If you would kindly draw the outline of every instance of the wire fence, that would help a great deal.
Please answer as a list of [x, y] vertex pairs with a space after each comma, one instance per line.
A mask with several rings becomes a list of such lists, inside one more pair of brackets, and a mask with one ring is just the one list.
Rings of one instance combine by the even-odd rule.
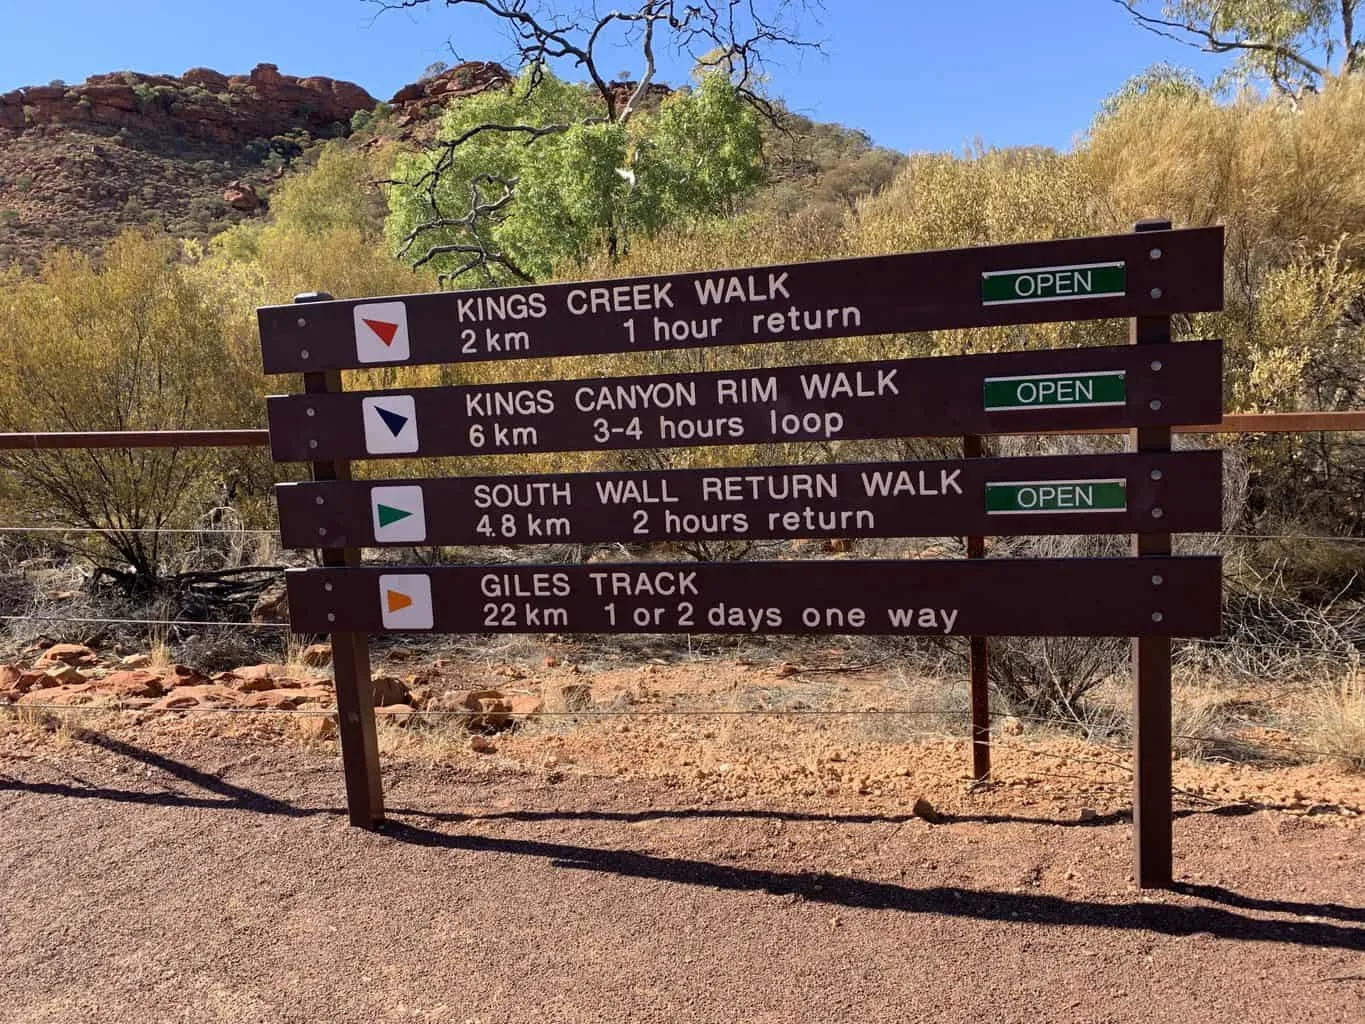
[[[598, 719], [754, 718], [923, 718], [970, 721], [970, 712], [945, 707], [913, 708], [812, 708], [799, 710], [776, 708], [668, 708], [644, 710], [610, 707], [561, 710], [540, 708], [528, 711], [412, 708], [379, 715], [401, 720], [462, 721], [480, 722], [490, 718], [503, 722], [543, 719], [593, 720]], [[116, 699], [103, 703], [67, 704], [27, 702], [0, 706], [0, 710], [19, 715], [27, 713], [205, 715], [270, 716], [287, 718], [336, 717], [335, 707], [288, 707], [197, 705], [185, 707], [163, 707], [131, 705]], [[1304, 757], [1332, 758], [1341, 752], [1324, 750], [1267, 735], [1257, 735], [1255, 746], [1273, 748]], [[992, 722], [1003, 723], [1006, 729], [995, 737], [1009, 736], [1008, 723], [1028, 723], [1053, 728], [1065, 725], [1064, 719], [999, 710], [990, 712]], [[1227, 733], [1205, 734], [1176, 732], [1172, 740], [1209, 744], [1228, 743], [1236, 738]], [[931, 736], [959, 742], [971, 741], [966, 729], [958, 732], [929, 731], [906, 734], [913, 736]], [[1091, 735], [1087, 743], [1126, 753], [1128, 747]], [[1085, 761], [1085, 757], [1069, 752], [1063, 755], [1069, 760]], [[1128, 771], [1130, 766], [1114, 765]]]
[[190, 535], [198, 536], [217, 534], [228, 536], [248, 535], [278, 537], [278, 530], [251, 528], [195, 528], [191, 527], [175, 528], [165, 527], [155, 528], [91, 527], [69, 526], [28, 526], [9, 525], [0, 527], [0, 534], [67, 534], [100, 535], [116, 534], [123, 535]]
[[[538, 717], [553, 721], [701, 718], [918, 719], [967, 723], [969, 712], [946, 707], [898, 708], [744, 708], [691, 708], [539, 710], [532, 712], [497, 712], [508, 721]], [[262, 446], [268, 442], [265, 430], [0, 435], [0, 450], [87, 448]], [[23, 614], [0, 614], [0, 623], [130, 627], [148, 631], [226, 629], [289, 633], [288, 622], [204, 618], [79, 615], [56, 614], [48, 607]], [[300, 718], [335, 717], [335, 708], [284, 708], [198, 705], [191, 707], [133, 707], [112, 703], [66, 704], [29, 702], [0, 705], [7, 714], [87, 715], [126, 711], [139, 714], [295, 717]], [[129, 528], [47, 524], [40, 525], [0, 524], [0, 535], [47, 537], [76, 536], [168, 536], [198, 538], [278, 537], [275, 529], [218, 524]], [[1365, 412], [1228, 416], [1221, 424], [1176, 429], [1176, 433], [1222, 433], [1359, 431], [1365, 428]], [[1341, 651], [1313, 651], [1308, 644], [1239, 638], [1176, 639], [1182, 650], [1195, 651], [1203, 647], [1274, 652], [1301, 657], [1337, 658]], [[1365, 544], [1365, 537], [1347, 535], [1225, 532], [1216, 537], [1240, 542], [1353, 546]], [[1254, 745], [1301, 757], [1329, 758], [1336, 754], [1269, 735], [1257, 735]], [[415, 708], [400, 717], [431, 722], [473, 720], [478, 711]], [[1007, 719], [1050, 727], [1058, 726], [1060, 719], [999, 711], [990, 716], [997, 723]], [[933, 738], [970, 742], [966, 730], [901, 731], [905, 738]], [[1217, 745], [1229, 743], [1229, 734], [1177, 734], [1173, 738], [1186, 743]], [[1131, 772], [1131, 765], [1067, 754], [1067, 760]], [[1015, 749], [998, 728], [992, 740], [1001, 749]], [[851, 672], [854, 668], [813, 666], [806, 672]], [[1092, 736], [1090, 741], [1128, 754], [1126, 749]], [[1068, 433], [1118, 433], [1089, 430]]]
[[211, 627], [289, 630], [290, 624], [248, 621], [167, 619], [82, 617], [31, 614], [27, 615], [0, 615], [0, 622], [45, 622], [90, 625], [132, 625], [150, 627], [189, 627], [198, 628]]
[[[973, 786], [1045, 780], [1084, 784], [1090, 792], [1101, 792], [1115, 783], [1096, 775], [1062, 771], [1046, 763], [1052, 761], [1092, 766], [1122, 774], [1125, 790], [1134, 772], [1132, 763], [1078, 754], [1074, 749], [1054, 750], [1023, 737], [1013, 737], [992, 731], [991, 742], [997, 758], [990, 778], [971, 782]], [[508, 719], [548, 718], [593, 719], [707, 718], [730, 716], [766, 718], [895, 716], [968, 717], [939, 710], [890, 709], [783, 711], [776, 710], [738, 711], [692, 709], [667, 711], [614, 711], [610, 710], [550, 711], [505, 714]], [[125, 711], [136, 714], [159, 713], [164, 715], [269, 718], [278, 720], [336, 718], [336, 709], [320, 708], [289, 709], [265, 708], [198, 707], [179, 709], [120, 709], [112, 706], [27, 704], [0, 707], [0, 715], [18, 718], [56, 714], [64, 716], [103, 715]], [[1173, 784], [1172, 793], [1188, 801], [1210, 805], [1276, 806], [1267, 797], [1218, 799]], [[903, 741], [935, 740], [969, 748], [972, 741], [966, 731], [904, 730], [897, 735]], [[416, 710], [402, 715], [402, 726], [412, 721], [451, 721], [477, 713]], [[1339, 757], [1339, 752], [1319, 750], [1299, 745], [1281, 744], [1277, 747], [1293, 757], [1288, 762]], [[913, 774], [939, 776], [950, 782], [965, 781], [968, 773], [965, 762], [960, 776], [948, 776], [919, 766]], [[1118, 744], [1092, 741], [1087, 745], [1128, 757], [1131, 750]], [[1211, 763], [1244, 764], [1244, 760], [1207, 754], [1198, 760]], [[1226, 738], [1177, 734], [1175, 740], [1213, 742]], [[1296, 788], [1294, 804], [1306, 806], [1320, 802], [1299, 796]], [[1360, 814], [1364, 808], [1342, 805], [1350, 814]], [[831, 764], [847, 765], [846, 756]], [[685, 739], [676, 744], [685, 748]], [[1003, 762], [999, 755], [1010, 755]]]

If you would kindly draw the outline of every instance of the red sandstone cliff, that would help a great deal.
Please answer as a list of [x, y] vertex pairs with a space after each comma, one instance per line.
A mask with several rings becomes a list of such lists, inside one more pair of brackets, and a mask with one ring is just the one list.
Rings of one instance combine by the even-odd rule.
[[354, 112], [373, 109], [377, 101], [359, 86], [322, 77], [299, 78], [281, 74], [273, 64], [260, 64], [247, 75], [226, 76], [208, 69], [192, 69], [179, 78], [124, 72], [93, 76], [80, 85], [28, 87], [0, 95], [0, 129], [19, 131], [45, 125], [88, 125], [140, 129], [158, 134], [173, 133], [212, 143], [237, 144], [301, 129], [316, 135], [334, 134], [339, 123], [344, 133]]

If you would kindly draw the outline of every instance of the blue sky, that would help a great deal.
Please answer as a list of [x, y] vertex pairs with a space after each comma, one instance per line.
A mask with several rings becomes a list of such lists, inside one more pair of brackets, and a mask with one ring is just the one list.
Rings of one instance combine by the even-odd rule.
[[[990, 145], [1044, 144], [1066, 149], [1089, 122], [1100, 100], [1148, 65], [1164, 59], [1191, 67], [1209, 80], [1224, 62], [1135, 28], [1111, 0], [825, 0], [825, 14], [807, 32], [823, 42], [827, 55], [785, 55], [771, 70], [773, 91], [806, 115], [865, 129], [880, 143], [905, 151], [960, 149], [978, 140]], [[452, 61], [451, 46], [465, 59], [505, 59], [510, 46], [482, 12], [448, 9], [436, 2], [416, 11], [383, 12], [363, 0], [234, 0], [230, 4], [185, 0], [142, 0], [129, 6], [102, 0], [0, 0], [0, 91], [59, 79], [76, 83], [91, 74], [123, 69], [176, 74], [196, 65], [239, 74], [259, 62], [276, 63], [285, 74], [324, 75], [356, 82], [383, 100], [437, 59]], [[629, 65], [623, 59], [605, 71], [611, 74]], [[675, 82], [686, 70], [673, 68]]]

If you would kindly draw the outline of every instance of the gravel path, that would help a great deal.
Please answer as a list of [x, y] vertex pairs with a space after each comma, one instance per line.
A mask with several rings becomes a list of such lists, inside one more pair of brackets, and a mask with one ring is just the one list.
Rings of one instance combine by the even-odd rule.
[[529, 1022], [779, 1022], [885, 1021], [1098, 1022], [1350, 1022], [1365, 1021], [1365, 832], [1343, 820], [1272, 813], [1186, 815], [1176, 827], [1184, 892], [1146, 896], [1131, 888], [1128, 823], [1055, 824], [995, 813], [936, 824], [884, 814], [786, 812], [761, 804], [689, 809], [686, 792], [595, 777], [491, 776], [406, 764], [385, 773], [392, 824], [376, 835], [344, 826], [335, 757], [227, 737], [161, 743], [96, 733], [45, 746], [0, 744], [0, 957], [5, 977], [0, 1019], [6, 1022]]

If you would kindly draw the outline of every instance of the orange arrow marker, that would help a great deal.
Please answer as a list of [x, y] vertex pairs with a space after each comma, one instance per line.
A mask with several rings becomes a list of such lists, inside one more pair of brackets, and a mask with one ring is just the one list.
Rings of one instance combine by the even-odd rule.
[[406, 595], [393, 590], [386, 590], [386, 597], [387, 607], [390, 614], [409, 607], [413, 606], [413, 599]]

